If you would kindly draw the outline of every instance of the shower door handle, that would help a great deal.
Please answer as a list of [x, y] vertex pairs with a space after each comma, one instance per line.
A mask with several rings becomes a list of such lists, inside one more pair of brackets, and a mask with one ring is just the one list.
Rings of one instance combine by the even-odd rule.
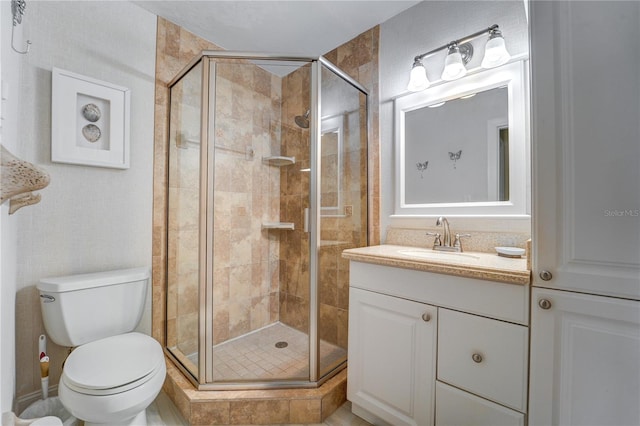
[[307, 233], [309, 232], [309, 208], [304, 208], [304, 232]]

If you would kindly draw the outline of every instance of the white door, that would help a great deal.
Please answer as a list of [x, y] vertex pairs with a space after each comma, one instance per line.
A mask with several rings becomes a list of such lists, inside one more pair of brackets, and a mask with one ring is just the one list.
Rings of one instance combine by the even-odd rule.
[[640, 302], [628, 300], [545, 289], [534, 288], [532, 294], [533, 303], [531, 329], [529, 426], [571, 425], [612, 425], [621, 426], [640, 425]]
[[350, 288], [349, 337], [348, 399], [356, 406], [393, 425], [405, 425], [426, 426], [433, 425], [437, 308], [433, 306], [363, 290]]
[[534, 230], [533, 285], [537, 286], [636, 299], [640, 298], [640, 2], [574, 1], [530, 1], [531, 47], [533, 182], [533, 224]]

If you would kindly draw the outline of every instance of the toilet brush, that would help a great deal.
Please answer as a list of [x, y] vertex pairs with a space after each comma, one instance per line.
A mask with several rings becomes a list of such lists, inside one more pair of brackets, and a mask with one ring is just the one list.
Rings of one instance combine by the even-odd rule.
[[48, 395], [49, 358], [46, 354], [46, 337], [44, 334], [39, 336], [39, 355], [41, 378], [41, 384], [43, 400], [47, 399]]
[[45, 356], [40, 359], [41, 383], [43, 400], [46, 400], [48, 396], [49, 372], [49, 357], [45, 355]]

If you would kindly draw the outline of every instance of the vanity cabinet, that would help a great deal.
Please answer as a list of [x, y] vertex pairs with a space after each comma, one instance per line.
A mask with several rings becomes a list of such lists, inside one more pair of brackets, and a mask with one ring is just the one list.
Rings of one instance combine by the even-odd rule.
[[526, 415], [528, 351], [527, 285], [510, 284], [352, 261], [350, 267], [349, 357], [347, 397], [351, 402], [354, 413], [375, 424], [410, 425], [524, 425]]

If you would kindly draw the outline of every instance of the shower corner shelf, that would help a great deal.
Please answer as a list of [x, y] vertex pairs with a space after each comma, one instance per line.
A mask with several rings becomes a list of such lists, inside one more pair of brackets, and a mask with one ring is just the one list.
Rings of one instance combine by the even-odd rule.
[[295, 157], [277, 156], [270, 156], [268, 157], [263, 157], [263, 161], [268, 164], [271, 165], [280, 167], [295, 164]]
[[294, 223], [286, 222], [267, 222], [262, 224], [262, 229], [273, 229], [290, 230], [294, 230]]

